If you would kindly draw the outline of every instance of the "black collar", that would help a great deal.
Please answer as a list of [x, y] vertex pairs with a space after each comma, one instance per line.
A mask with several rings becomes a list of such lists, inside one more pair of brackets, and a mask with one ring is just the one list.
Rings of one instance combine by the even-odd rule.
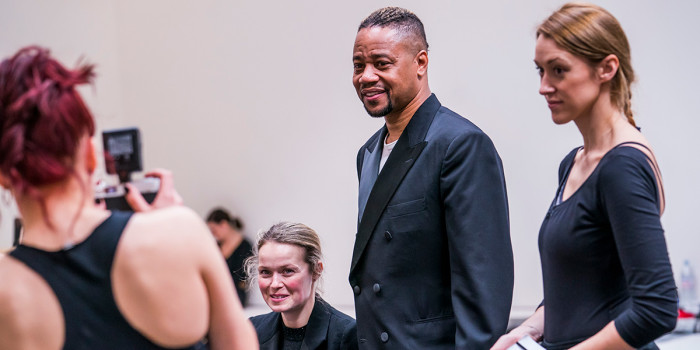
[[[313, 309], [306, 327], [305, 337], [301, 349], [317, 349], [326, 341], [328, 329], [330, 321], [330, 307], [321, 297], [316, 297]], [[257, 328], [261, 349], [277, 350], [279, 342], [283, 339], [282, 329], [283, 321], [280, 313], [275, 312], [263, 315]]]
[[[370, 194], [358, 228], [358, 232], [355, 242], [350, 271], [351, 276], [361, 257], [375, 227], [395, 191], [426, 145], [425, 137], [430, 126], [441, 105], [436, 96], [432, 93], [414, 114], [399, 138], [395, 146], [381, 171], [378, 175]], [[372, 152], [377, 142], [383, 142], [383, 137], [386, 133], [386, 125], [365, 144], [365, 148]], [[351, 278], [351, 284], [355, 284]]]

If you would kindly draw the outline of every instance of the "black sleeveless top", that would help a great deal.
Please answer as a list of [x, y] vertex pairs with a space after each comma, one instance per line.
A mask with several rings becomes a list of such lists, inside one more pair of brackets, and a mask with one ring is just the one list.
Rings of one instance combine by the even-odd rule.
[[[63, 348], [68, 350], [117, 349], [167, 349], [153, 343], [131, 326], [120, 312], [114, 299], [111, 277], [111, 270], [116, 248], [125, 227], [132, 213], [122, 212], [115, 212], [102, 223], [82, 242], [55, 252], [48, 252], [20, 244], [10, 255], [25, 264], [41, 276], [50, 286], [59, 301], [65, 321], [65, 342]], [[197, 349], [196, 345], [185, 349]]]

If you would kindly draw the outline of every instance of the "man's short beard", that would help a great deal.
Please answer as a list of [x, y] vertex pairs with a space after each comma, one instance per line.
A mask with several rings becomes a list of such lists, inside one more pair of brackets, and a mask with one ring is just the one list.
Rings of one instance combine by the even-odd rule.
[[367, 112], [371, 117], [378, 118], [383, 117], [387, 115], [393, 111], [393, 105], [389, 95], [387, 94], [388, 99], [388, 103], [387, 105], [384, 109], [380, 110], [377, 112], [372, 112], [365, 104], [365, 108]]

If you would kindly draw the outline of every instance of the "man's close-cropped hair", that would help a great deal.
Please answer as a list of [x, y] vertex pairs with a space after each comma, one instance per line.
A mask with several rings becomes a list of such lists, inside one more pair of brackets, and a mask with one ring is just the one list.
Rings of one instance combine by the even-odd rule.
[[419, 50], [428, 50], [428, 45], [423, 24], [419, 18], [412, 12], [406, 9], [398, 7], [386, 7], [375, 11], [362, 21], [358, 28], [358, 32], [363, 29], [374, 27], [386, 27], [395, 29], [401, 34], [415, 37], [420, 45]]

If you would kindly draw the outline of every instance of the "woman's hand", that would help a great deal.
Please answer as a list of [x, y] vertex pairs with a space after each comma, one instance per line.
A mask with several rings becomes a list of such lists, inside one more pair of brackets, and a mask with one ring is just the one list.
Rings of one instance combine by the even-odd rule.
[[523, 324], [510, 332], [500, 337], [498, 340], [490, 350], [506, 350], [525, 336], [529, 336], [538, 341], [541, 337], [541, 332], [537, 329], [529, 325]]
[[510, 332], [500, 337], [490, 350], [505, 350], [507, 349], [518, 341], [518, 340], [523, 337], [513, 334], [513, 332]]
[[540, 341], [543, 337], [544, 319], [544, 306], [542, 306], [537, 309], [535, 313], [526, 320], [519, 326], [513, 329], [508, 333], [500, 337], [490, 350], [506, 350], [525, 336], [529, 336], [536, 341]]
[[160, 187], [156, 196], [153, 202], [150, 205], [141, 194], [139, 190], [131, 184], [125, 184], [128, 192], [125, 196], [126, 200], [135, 212], [145, 212], [175, 205], [182, 205], [183, 203], [182, 197], [175, 190], [172, 172], [164, 169], [156, 169], [144, 175], [147, 177], [154, 177], [160, 179]]

